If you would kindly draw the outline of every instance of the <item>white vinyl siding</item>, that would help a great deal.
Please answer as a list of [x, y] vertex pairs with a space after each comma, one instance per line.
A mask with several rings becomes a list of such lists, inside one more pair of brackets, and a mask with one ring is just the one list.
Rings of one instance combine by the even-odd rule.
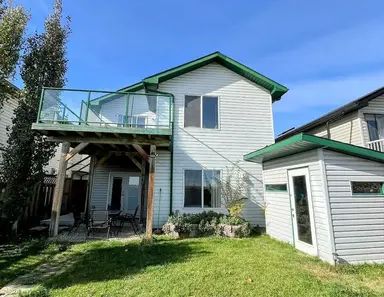
[[[317, 150], [301, 153], [264, 163], [263, 178], [265, 184], [288, 184], [288, 169], [307, 167], [309, 170], [309, 176], [312, 199], [318, 255], [322, 259], [331, 263], [333, 262], [331, 239], [331, 233], [327, 209], [327, 203], [324, 193], [324, 178], [321, 169]], [[269, 235], [280, 240], [293, 244], [293, 232], [292, 228], [293, 224], [291, 213], [290, 198], [288, 192], [275, 192], [265, 191], [266, 203], [266, 230]]]
[[350, 263], [371, 262], [369, 261], [384, 262], [384, 196], [372, 194], [364, 195], [352, 194], [350, 185], [351, 181], [384, 181], [384, 165], [379, 163], [330, 151], [324, 150], [324, 158], [326, 169], [330, 203], [334, 233], [336, 252], [341, 259]]
[[[342, 119], [336, 121], [329, 124], [330, 139], [347, 143], [360, 146], [364, 146], [363, 138], [361, 134], [361, 120], [358, 115], [357, 111], [344, 116]], [[328, 138], [327, 128], [325, 124], [310, 130], [305, 132], [311, 134], [321, 137]]]
[[[249, 152], [263, 147], [274, 142], [272, 111], [272, 101], [270, 93], [266, 90], [216, 63], [212, 63], [198, 69], [162, 83], [158, 86], [160, 91], [174, 93], [175, 107], [174, 152], [174, 169], [173, 210], [184, 212], [201, 212], [202, 208], [184, 208], [184, 194], [183, 177], [185, 169], [212, 169], [221, 170], [225, 180], [226, 168], [233, 166], [231, 162], [236, 162], [248, 175], [248, 198], [244, 212], [244, 216], [254, 224], [264, 225], [264, 217], [263, 210], [260, 206], [263, 200], [261, 165], [243, 161], [243, 155]], [[219, 113], [218, 117], [219, 129], [207, 129], [192, 127], [184, 128], [184, 97], [191, 94], [199, 96], [217, 96], [219, 103]], [[220, 211], [225, 211], [221, 208], [213, 210]]]
[[[14, 111], [16, 108], [18, 103], [16, 98], [9, 98], [8, 101], [4, 102], [4, 106], [3, 107], [0, 111], [0, 145], [2, 146], [6, 145], [8, 138], [8, 134], [7, 127], [12, 125], [12, 119], [14, 116]], [[0, 155], [0, 161], [1, 159], [1, 153]]]
[[[170, 193], [170, 151], [158, 150], [157, 153], [155, 168], [154, 204], [154, 215], [153, 224], [155, 228], [160, 228], [166, 221], [169, 215]], [[90, 199], [89, 208], [102, 209], [107, 209], [107, 201], [109, 198], [109, 186], [110, 175], [114, 173], [131, 172], [138, 172], [136, 168], [127, 168], [108, 165], [108, 160], [104, 165], [96, 165], [94, 168]], [[143, 213], [146, 217], [146, 204], [143, 207]]]
[[161, 228], [163, 224], [167, 221], [169, 215], [170, 209], [170, 157], [171, 155], [169, 151], [161, 150], [162, 151], [157, 151], [158, 156], [156, 158], [155, 176], [154, 197], [154, 215], [153, 226], [156, 228]]

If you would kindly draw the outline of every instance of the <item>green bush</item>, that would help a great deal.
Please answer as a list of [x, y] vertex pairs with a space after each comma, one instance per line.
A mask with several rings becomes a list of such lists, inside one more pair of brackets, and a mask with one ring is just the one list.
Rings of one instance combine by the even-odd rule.
[[246, 221], [246, 220], [240, 217], [236, 216], [224, 216], [220, 218], [220, 222], [221, 224], [234, 225], [241, 225], [247, 222]]
[[171, 215], [168, 219], [167, 223], [163, 227], [163, 231], [166, 235], [172, 233], [171, 224], [175, 225], [174, 226], [174, 231], [180, 234], [187, 235], [196, 236], [200, 236], [223, 235], [223, 230], [222, 225], [236, 225], [234, 226], [244, 225], [244, 229], [243, 227], [239, 229], [235, 232], [239, 232], [242, 234], [236, 234], [237, 237], [242, 237], [249, 236], [250, 232], [250, 226], [245, 219], [238, 217], [226, 215], [219, 213], [211, 211], [205, 212], [200, 213], [190, 214], [179, 214]]

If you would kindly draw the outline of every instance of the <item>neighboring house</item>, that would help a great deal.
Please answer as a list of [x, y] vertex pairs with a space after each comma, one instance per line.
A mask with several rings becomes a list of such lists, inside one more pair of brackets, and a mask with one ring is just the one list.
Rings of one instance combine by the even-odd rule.
[[[265, 226], [263, 203], [262, 165], [243, 162], [243, 155], [254, 148], [261, 148], [274, 142], [272, 103], [279, 99], [289, 89], [220, 53], [216, 52], [209, 55], [151, 76], [138, 83], [115, 92], [84, 91], [46, 88], [43, 93], [42, 106], [37, 123], [32, 127], [53, 140], [70, 143], [74, 150], [91, 155], [89, 209], [103, 210], [110, 209], [131, 213], [137, 209], [142, 219], [146, 216], [147, 198], [154, 186], [153, 224], [159, 228], [172, 212], [192, 213], [212, 210], [225, 212], [218, 189], [218, 180], [225, 179], [228, 170], [238, 167], [247, 179], [247, 200], [243, 215], [254, 224]], [[154, 160], [155, 168], [153, 172], [149, 160]], [[154, 175], [154, 185], [149, 177]]]
[[280, 141], [298, 133], [303, 132], [340, 141], [351, 144], [365, 147], [384, 152], [384, 86], [335, 110], [313, 121], [298, 128], [289, 131], [277, 137], [276, 141]]
[[[88, 156], [84, 155], [75, 155], [68, 163], [68, 168], [71, 167], [71, 168], [67, 170], [66, 176], [74, 179], [88, 179], [89, 167], [89, 160]], [[61, 145], [58, 145], [55, 150], [55, 154], [49, 161], [49, 162], [45, 168], [45, 172], [49, 175], [56, 175], [58, 170], [58, 166], [60, 158]]]
[[[8, 138], [9, 133], [8, 128], [12, 127], [12, 120], [14, 116], [14, 112], [18, 104], [20, 94], [20, 90], [14, 85], [7, 81], [7, 83], [12, 91], [9, 95], [7, 100], [5, 101], [2, 109], [0, 109], [0, 148], [6, 146]], [[67, 175], [70, 177], [78, 178], [89, 171], [89, 160], [84, 160], [86, 161], [82, 162], [68, 170]], [[46, 174], [56, 174], [58, 167], [58, 163], [60, 156], [60, 146], [58, 146], [54, 155], [45, 168]], [[70, 160], [69, 167], [76, 163], [87, 157], [81, 156], [76, 156]], [[0, 162], [3, 155], [0, 152]], [[78, 173], [79, 169], [82, 173]]]
[[[6, 83], [7, 83], [12, 91], [8, 96], [7, 100], [4, 102], [3, 106], [0, 110], [0, 148], [6, 146], [8, 138], [8, 132], [7, 127], [11, 126], [12, 125], [12, 121], [13, 115], [18, 103], [19, 96], [19, 92], [20, 90], [15, 86], [7, 81]], [[2, 154], [0, 154], [0, 161], [2, 157]]]
[[263, 165], [263, 178], [265, 185], [266, 221], [266, 230], [269, 235], [277, 239], [290, 243], [300, 250], [309, 254], [317, 256], [330, 263], [364, 263], [369, 262], [384, 263], [384, 153], [312, 135], [300, 133], [244, 156], [245, 160]]

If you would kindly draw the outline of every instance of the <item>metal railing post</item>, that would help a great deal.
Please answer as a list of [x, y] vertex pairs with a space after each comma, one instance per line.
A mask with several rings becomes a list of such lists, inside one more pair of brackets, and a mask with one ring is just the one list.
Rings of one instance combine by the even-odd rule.
[[[86, 112], [84, 121], [87, 126], [88, 117], [90, 102], [91, 95], [91, 91], [88, 92], [87, 105]], [[80, 116], [81, 118], [81, 115]]]
[[40, 98], [40, 99], [38, 111], [37, 119], [36, 123], [39, 123], [41, 119], [41, 114], [42, 106], [44, 98], [45, 89], [43, 86], [41, 91]]

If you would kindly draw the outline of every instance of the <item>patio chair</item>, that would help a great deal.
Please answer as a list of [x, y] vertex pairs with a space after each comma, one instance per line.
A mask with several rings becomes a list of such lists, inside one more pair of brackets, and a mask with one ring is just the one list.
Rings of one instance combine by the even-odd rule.
[[139, 227], [137, 214], [138, 212], [139, 206], [137, 206], [133, 214], [126, 214], [125, 216], [125, 220], [129, 223], [130, 223], [132, 227], [135, 234], [139, 231]]
[[107, 235], [107, 238], [109, 238], [112, 223], [112, 219], [109, 216], [109, 211], [107, 210], [98, 210], [92, 209], [88, 224], [87, 233], [88, 237], [91, 233], [94, 234], [96, 230], [97, 231], [101, 231], [105, 230]]

